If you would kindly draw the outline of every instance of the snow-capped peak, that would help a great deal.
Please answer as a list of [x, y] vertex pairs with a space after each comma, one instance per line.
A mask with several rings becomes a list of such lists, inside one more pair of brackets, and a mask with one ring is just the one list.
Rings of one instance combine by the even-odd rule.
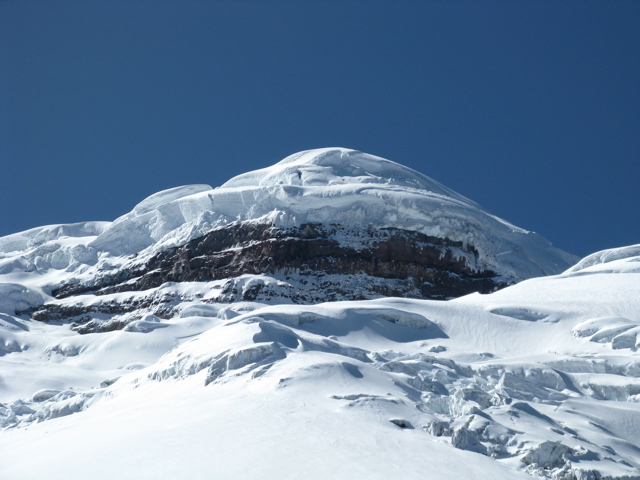
[[479, 206], [425, 176], [387, 160], [347, 149], [325, 149], [298, 153], [268, 168], [238, 176], [215, 190], [206, 185], [181, 186], [152, 195], [114, 222], [48, 226], [0, 238], [0, 462], [3, 479], [78, 478], [280, 478], [387, 479], [392, 477], [450, 479], [485, 478], [510, 480], [532, 478], [638, 480], [640, 432], [640, 245], [595, 253], [561, 275], [531, 279], [493, 291], [515, 280], [565, 270], [572, 258], [542, 238], [485, 212]]
[[289, 156], [272, 166], [236, 176], [223, 184], [221, 188], [254, 187], [264, 187], [282, 185], [290, 185], [310, 187], [321, 187], [356, 184], [362, 185], [375, 184], [418, 189], [456, 199], [475, 206], [475, 203], [432, 179], [410, 168], [386, 159], [355, 150], [343, 148], [322, 148], [299, 152]]
[[[398, 229], [457, 242], [477, 252], [477, 264], [471, 268], [492, 271], [510, 281], [561, 272], [575, 262], [576, 258], [553, 247], [547, 240], [488, 213], [475, 203], [428, 177], [400, 164], [358, 151], [341, 148], [326, 148], [296, 153], [269, 167], [240, 175], [213, 189], [208, 185], [193, 185], [173, 188], [152, 195], [135, 206], [133, 210], [100, 229], [96, 238], [86, 237], [86, 255], [55, 254], [52, 247], [37, 253], [46, 260], [41, 265], [51, 265], [51, 256], [56, 256], [55, 263], [58, 267], [76, 269], [86, 257], [95, 263], [97, 257], [130, 255], [137, 254], [142, 260], [168, 248], [177, 247], [214, 230], [242, 224], [270, 225], [279, 228], [295, 228], [308, 224], [334, 225], [352, 229]], [[13, 249], [24, 244], [5, 237], [0, 242]], [[68, 258], [70, 263], [62, 265], [61, 259]], [[75, 244], [66, 248], [82, 248]]]
[[553, 247], [545, 239], [486, 212], [479, 205], [430, 178], [405, 166], [380, 157], [345, 148], [323, 148], [296, 153], [271, 166], [236, 176], [214, 190], [203, 187], [190, 190], [185, 187], [157, 194], [146, 200], [132, 212], [124, 216], [94, 242], [92, 246], [118, 254], [136, 253], [150, 246], [153, 250], [179, 245], [213, 229], [222, 228], [234, 222], [254, 222], [283, 227], [293, 227], [311, 223], [332, 224], [360, 228], [396, 228], [463, 243], [477, 249], [481, 267], [493, 270], [508, 278], [515, 279], [560, 272], [574, 262], [575, 258]]

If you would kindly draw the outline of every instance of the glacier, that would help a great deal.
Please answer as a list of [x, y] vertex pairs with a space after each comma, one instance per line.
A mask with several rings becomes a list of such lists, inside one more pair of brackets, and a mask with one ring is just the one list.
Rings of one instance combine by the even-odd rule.
[[[480, 206], [424, 175], [390, 161], [348, 149], [331, 148], [301, 152], [267, 168], [235, 177], [218, 188], [202, 185], [179, 187], [153, 195], [113, 222], [90, 222], [37, 228], [0, 239], [0, 477], [9, 479], [68, 478], [298, 478], [575, 479], [640, 479], [640, 244], [599, 252], [580, 260], [553, 247], [547, 240], [485, 212]], [[253, 299], [220, 296], [225, 280], [172, 281], [144, 290], [81, 291], [55, 298], [57, 285], [90, 283], [96, 277], [115, 274], [230, 225], [258, 224], [286, 229], [311, 224], [339, 224], [361, 229], [395, 228], [472, 245], [478, 251], [475, 267], [494, 270], [507, 285], [488, 294], [473, 293], [446, 300], [377, 296], [365, 300], [296, 302], [285, 296]], [[275, 291], [310, 288], [304, 273], [291, 279], [272, 274], [243, 274], [234, 279], [233, 287], [249, 293], [258, 283]], [[75, 316], [39, 321], [37, 312], [46, 306], [91, 318], [79, 328]], [[91, 330], [87, 324], [109, 326]], [[134, 284], [135, 277], [118, 285]]]

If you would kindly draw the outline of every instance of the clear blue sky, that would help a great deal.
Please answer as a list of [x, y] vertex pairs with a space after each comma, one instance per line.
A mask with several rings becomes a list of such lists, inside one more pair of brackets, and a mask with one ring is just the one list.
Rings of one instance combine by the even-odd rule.
[[45, 224], [115, 219], [151, 193], [178, 185], [204, 182], [216, 187], [236, 174], [269, 165], [296, 151], [329, 146], [354, 148], [405, 164], [441, 182], [515, 224], [540, 233], [561, 248], [581, 256], [605, 248], [640, 243], [640, 1], [457, 1], [330, 1], [26, 1], [0, 0], [0, 236]]

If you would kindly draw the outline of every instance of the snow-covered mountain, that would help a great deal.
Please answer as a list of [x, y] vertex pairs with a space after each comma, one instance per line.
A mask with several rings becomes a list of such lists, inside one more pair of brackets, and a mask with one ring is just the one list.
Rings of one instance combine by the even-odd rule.
[[[368, 299], [386, 295], [419, 298], [452, 298], [476, 291], [486, 293], [527, 278], [561, 272], [577, 260], [534, 233], [518, 228], [482, 210], [478, 205], [421, 174], [396, 163], [356, 151], [333, 148], [297, 153], [268, 168], [241, 175], [214, 189], [206, 185], [179, 187], [158, 193], [140, 202], [131, 212], [110, 223], [95, 222], [38, 228], [0, 239], [0, 272], [21, 276], [23, 272], [31, 272], [29, 285], [46, 305], [28, 304], [38, 320], [72, 320], [82, 330], [120, 328], [130, 320], [129, 312], [139, 312], [139, 303], [156, 302], [152, 313], [167, 318], [177, 313], [176, 297], [158, 297], [149, 292], [169, 282], [198, 282], [203, 288], [187, 299], [203, 298], [212, 302], [257, 301], [308, 303], [330, 300]], [[129, 305], [110, 295], [123, 292], [147, 292], [144, 298], [137, 294]], [[113, 322], [95, 321], [95, 314], [109, 317]], [[90, 293], [91, 300], [77, 296]]]
[[0, 239], [0, 479], [60, 478], [345, 478], [473, 478], [640, 479], [640, 245], [601, 252], [580, 260], [551, 246], [545, 239], [487, 213], [476, 204], [426, 176], [387, 160], [347, 149], [326, 149], [297, 153], [268, 168], [241, 175], [214, 189], [206, 185], [180, 187], [155, 194], [115, 221], [41, 227]]

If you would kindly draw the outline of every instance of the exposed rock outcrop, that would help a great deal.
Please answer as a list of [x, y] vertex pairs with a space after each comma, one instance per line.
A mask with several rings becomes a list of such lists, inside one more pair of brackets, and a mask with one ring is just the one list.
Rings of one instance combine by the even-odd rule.
[[[66, 283], [53, 290], [53, 295], [60, 299], [86, 293], [102, 296], [122, 292], [139, 292], [156, 288], [168, 282], [205, 282], [225, 280], [215, 301], [226, 302], [249, 300], [289, 299], [295, 303], [310, 303], [326, 300], [351, 300], [373, 298], [380, 296], [403, 296], [415, 298], [440, 299], [460, 296], [476, 291], [486, 293], [504, 286], [495, 272], [477, 269], [477, 252], [473, 246], [416, 232], [392, 228], [348, 228], [338, 225], [308, 224], [293, 228], [280, 228], [269, 225], [252, 223], [231, 226], [213, 231], [182, 246], [162, 251], [143, 263], [132, 262], [121, 269], [98, 276], [90, 283]], [[92, 311], [79, 311], [78, 307], [61, 304], [46, 304], [32, 312], [33, 318], [41, 320], [62, 320], [73, 317], [75, 321], [86, 321], [92, 313], [111, 315], [126, 313], [153, 302], [137, 300], [130, 305], [119, 305], [106, 300], [92, 305]], [[277, 286], [263, 281], [253, 281], [250, 286], [236, 280], [245, 275], [271, 277], [280, 281]]]
[[[406, 295], [423, 298], [439, 298], [456, 297], [475, 291], [486, 293], [502, 286], [495, 272], [476, 269], [477, 252], [472, 246], [415, 232], [391, 228], [375, 229], [350, 229], [335, 225], [308, 224], [295, 228], [286, 229], [260, 224], [244, 224], [215, 230], [182, 246], [161, 252], [142, 265], [101, 277], [94, 285], [64, 284], [52, 293], [59, 298], [94, 290], [97, 295], [126, 291], [137, 291], [157, 287], [166, 282], [207, 281], [233, 278], [246, 274], [277, 275], [365, 275], [385, 279], [406, 281], [404, 287], [392, 287], [387, 291], [372, 291], [371, 295]], [[345, 300], [350, 295], [345, 292]]]

